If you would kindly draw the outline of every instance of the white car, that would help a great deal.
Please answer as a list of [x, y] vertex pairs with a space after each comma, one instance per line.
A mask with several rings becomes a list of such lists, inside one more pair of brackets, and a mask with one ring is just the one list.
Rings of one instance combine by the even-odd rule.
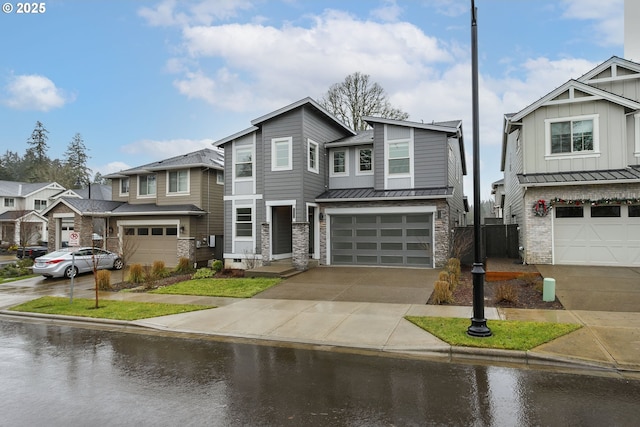
[[33, 274], [40, 274], [47, 277], [65, 277], [69, 278], [74, 277], [79, 273], [90, 272], [94, 270], [94, 264], [97, 269], [112, 269], [119, 270], [123, 268], [123, 260], [118, 254], [98, 248], [86, 247], [74, 247], [72, 248], [65, 248], [51, 252], [35, 259], [33, 270]]

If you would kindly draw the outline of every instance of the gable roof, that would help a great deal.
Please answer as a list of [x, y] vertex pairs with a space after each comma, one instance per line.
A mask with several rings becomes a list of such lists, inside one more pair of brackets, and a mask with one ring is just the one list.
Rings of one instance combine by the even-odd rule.
[[[629, 76], [628, 78], [640, 78], [640, 64], [616, 56], [612, 56], [610, 59], [600, 64], [577, 79], [580, 82], [588, 83], [591, 81], [598, 81], [614, 79], [618, 80], [623, 79]], [[611, 75], [606, 77], [598, 77], [607, 71], [609, 71]]]
[[307, 97], [281, 108], [252, 120], [251, 121], [252, 126], [234, 134], [214, 142], [214, 146], [218, 147], [239, 138], [247, 135], [258, 130], [261, 124], [276, 117], [304, 106], [310, 106], [319, 112], [340, 128], [352, 135], [356, 135], [356, 132], [350, 128], [310, 97]]
[[155, 215], [203, 215], [205, 211], [192, 204], [171, 205], [141, 204], [132, 204], [125, 202], [102, 200], [71, 198], [61, 198], [41, 212], [44, 216], [60, 204], [65, 205], [78, 215], [92, 215], [104, 217], [108, 216]]
[[218, 169], [223, 169], [224, 165], [224, 155], [222, 151], [217, 149], [204, 148], [200, 150], [193, 152], [150, 163], [137, 167], [103, 176], [109, 179], [126, 177], [141, 174], [165, 170], [183, 169], [193, 167], [202, 167]]
[[52, 189], [62, 191], [64, 191], [64, 187], [56, 182], [30, 183], [11, 181], [0, 181], [0, 197], [28, 197], [40, 191], [47, 189]]

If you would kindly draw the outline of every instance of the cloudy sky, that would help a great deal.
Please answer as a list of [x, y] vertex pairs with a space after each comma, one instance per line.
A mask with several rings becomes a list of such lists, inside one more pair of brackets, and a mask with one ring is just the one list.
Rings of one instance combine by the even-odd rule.
[[[212, 142], [248, 127], [253, 119], [308, 96], [318, 100], [330, 86], [356, 71], [367, 74], [384, 88], [392, 104], [408, 113], [411, 121], [426, 122], [462, 119], [469, 166], [472, 162], [470, 14], [470, 0], [357, 0], [321, 1], [305, 0], [113, 1], [49, 0], [38, 13], [17, 14], [17, 2], [5, 3], [0, 18], [0, 36], [3, 46], [0, 57], [0, 149], [23, 153], [36, 121], [41, 121], [49, 131], [50, 158], [61, 158], [75, 133], [80, 133], [89, 149], [89, 168], [104, 174], [210, 146]], [[475, 0], [478, 13], [480, 92], [480, 146], [482, 199], [489, 199], [491, 183], [503, 177], [499, 167], [502, 115], [518, 111], [571, 78], [576, 78], [614, 55], [623, 57], [623, 0]], [[473, 201], [471, 168], [465, 181], [465, 193]]]

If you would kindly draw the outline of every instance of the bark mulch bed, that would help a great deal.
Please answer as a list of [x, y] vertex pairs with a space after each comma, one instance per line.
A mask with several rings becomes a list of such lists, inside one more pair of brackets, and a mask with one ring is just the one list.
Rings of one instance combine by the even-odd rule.
[[[485, 279], [484, 284], [484, 299], [486, 307], [494, 307], [528, 309], [564, 310], [563, 306], [557, 298], [552, 302], [546, 302], [542, 300], [543, 278], [538, 274], [530, 271], [522, 272], [521, 278], [514, 278], [503, 280], [489, 281]], [[469, 306], [473, 306], [473, 281], [470, 267], [463, 267], [460, 282], [453, 292], [453, 297], [454, 301], [448, 305]], [[515, 297], [512, 301], [497, 300], [496, 296], [500, 286], [507, 286], [511, 288]], [[426, 304], [433, 304], [433, 294]]]

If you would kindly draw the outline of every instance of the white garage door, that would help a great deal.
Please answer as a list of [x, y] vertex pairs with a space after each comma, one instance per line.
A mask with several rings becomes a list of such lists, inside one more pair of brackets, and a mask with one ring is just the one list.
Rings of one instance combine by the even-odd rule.
[[621, 266], [640, 266], [640, 205], [615, 205], [593, 206], [555, 206], [554, 211], [554, 260], [556, 264]]
[[129, 265], [136, 263], [146, 265], [152, 265], [154, 261], [163, 261], [166, 267], [175, 267], [177, 264], [177, 229], [175, 225], [169, 226], [163, 226], [155, 225], [153, 226], [145, 226], [125, 227], [125, 239], [129, 240], [130, 250], [131, 254], [128, 261]]

